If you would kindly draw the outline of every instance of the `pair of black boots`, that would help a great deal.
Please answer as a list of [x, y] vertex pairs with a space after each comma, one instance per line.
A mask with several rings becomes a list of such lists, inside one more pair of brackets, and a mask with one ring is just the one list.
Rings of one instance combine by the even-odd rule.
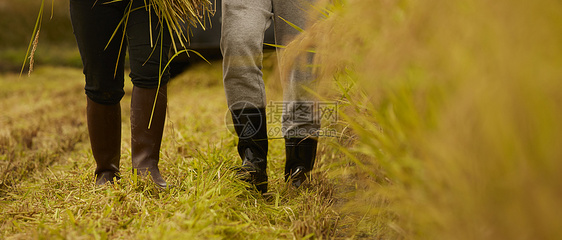
[[[237, 149], [242, 161], [242, 165], [238, 172], [239, 176], [244, 180], [254, 185], [259, 192], [266, 193], [268, 188], [267, 163], [268, 144], [267, 125], [265, 109], [261, 108], [245, 108], [238, 110], [232, 110], [231, 112], [235, 130], [239, 139]], [[285, 181], [289, 182], [295, 187], [299, 187], [308, 179], [308, 174], [313, 168], [316, 156], [317, 144], [317, 140], [309, 137], [307, 138], [285, 138], [285, 149], [286, 155], [285, 172]]]
[[[166, 188], [167, 184], [161, 175], [158, 166], [161, 143], [166, 115], [167, 99], [167, 90], [166, 85], [160, 87], [156, 103], [154, 104], [157, 89], [146, 89], [137, 87], [133, 87], [131, 103], [131, 148], [133, 173], [141, 177], [150, 177], [157, 187]], [[87, 120], [91, 146], [93, 155], [97, 165], [95, 172], [97, 185], [102, 185], [109, 182], [112, 182], [120, 178], [119, 169], [120, 161], [121, 139], [121, 111], [120, 104], [110, 105], [105, 105], [97, 103], [88, 98], [87, 107]]]

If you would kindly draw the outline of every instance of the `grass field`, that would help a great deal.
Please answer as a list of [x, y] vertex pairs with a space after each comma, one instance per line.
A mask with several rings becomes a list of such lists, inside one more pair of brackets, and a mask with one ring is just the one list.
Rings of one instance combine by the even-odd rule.
[[[226, 127], [226, 103], [222, 86], [220, 61], [196, 66], [172, 81], [169, 88], [169, 110], [163, 142], [161, 168], [168, 182], [176, 187], [164, 192], [157, 191], [149, 184], [131, 179], [129, 115], [130, 83], [126, 81], [126, 95], [122, 102], [123, 133], [121, 165], [123, 180], [113, 187], [96, 188], [93, 184], [94, 161], [91, 154], [85, 120], [85, 99], [80, 61], [69, 24], [67, 1], [55, 1], [53, 19], [48, 16], [51, 10], [46, 10], [35, 60], [36, 70], [28, 77], [18, 75], [38, 11], [37, 2], [24, 0], [18, 3], [0, 0], [1, 27], [14, 30], [0, 32], [0, 110], [0, 210], [0, 239], [99, 239], [130, 238], [153, 239], [272, 239], [374, 236], [370, 217], [360, 213], [338, 213], [354, 195], [355, 182], [340, 177], [351, 164], [332, 144], [346, 139], [326, 138], [321, 140], [316, 177], [311, 185], [301, 190], [288, 189], [282, 180], [284, 157], [283, 140], [274, 137], [270, 142], [270, 194], [265, 198], [259, 196], [233, 177], [232, 168], [240, 163], [235, 148], [235, 138]], [[281, 101], [281, 84], [275, 77], [274, 56], [268, 55], [265, 62], [268, 97], [273, 101]], [[16, 23], [10, 23], [9, 18], [21, 19]]]
[[[90, 152], [85, 117], [85, 96], [83, 92], [83, 77], [80, 69], [60, 67], [40, 67], [29, 77], [19, 77], [15, 74], [3, 74], [0, 78], [0, 106], [3, 111], [0, 121], [3, 127], [0, 136], [0, 207], [3, 213], [0, 219], [0, 235], [6, 239], [96, 238], [202, 239], [217, 238], [229, 239], [288, 238], [346, 236], [350, 237], [357, 233], [369, 236], [370, 225], [361, 224], [361, 217], [345, 217], [337, 213], [336, 208], [342, 207], [354, 185], [350, 183], [336, 185], [336, 178], [328, 179], [328, 170], [341, 155], [328, 144], [338, 139], [323, 139], [320, 146], [320, 156], [315, 180], [306, 188], [297, 190], [287, 187], [282, 179], [284, 159], [283, 140], [272, 138], [269, 157], [270, 193], [265, 198], [248, 189], [245, 184], [235, 179], [231, 169], [240, 163], [235, 148], [235, 138], [228, 130], [225, 123], [226, 111], [224, 95], [222, 87], [220, 62], [195, 66], [172, 81], [169, 86], [169, 112], [163, 144], [161, 167], [168, 182], [174, 186], [170, 191], [158, 191], [149, 184], [131, 178], [129, 116], [129, 91], [122, 102], [123, 114], [122, 170], [123, 178], [115, 187], [96, 187], [93, 183], [94, 160]], [[267, 83], [270, 98], [275, 99], [282, 95], [273, 77]], [[270, 75], [273, 65], [268, 63], [266, 71]], [[337, 160], [341, 167], [344, 161]]]

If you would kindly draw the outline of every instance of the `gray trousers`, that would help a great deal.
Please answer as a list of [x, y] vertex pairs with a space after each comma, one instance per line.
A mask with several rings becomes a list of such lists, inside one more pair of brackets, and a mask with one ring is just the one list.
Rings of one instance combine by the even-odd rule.
[[[223, 79], [228, 106], [232, 111], [250, 107], [266, 109], [266, 97], [262, 71], [263, 45], [265, 31], [273, 22], [276, 44], [286, 46], [300, 32], [281, 18], [305, 30], [309, 23], [308, 18], [314, 0], [222, 0], [222, 18], [221, 49], [223, 56]], [[313, 96], [308, 91], [315, 79], [310, 68], [310, 62], [313, 56], [304, 56], [305, 61], [300, 61], [288, 71], [281, 71], [284, 88], [284, 101], [276, 109], [282, 108], [283, 136], [287, 138], [296, 137], [304, 137], [312, 135], [318, 130], [320, 125]], [[283, 69], [284, 62], [280, 59], [279, 63]]]

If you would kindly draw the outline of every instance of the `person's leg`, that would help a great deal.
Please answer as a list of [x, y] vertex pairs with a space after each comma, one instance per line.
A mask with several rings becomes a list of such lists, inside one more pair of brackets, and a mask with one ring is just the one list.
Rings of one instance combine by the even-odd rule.
[[[161, 174], [158, 166], [162, 139], [166, 116], [167, 98], [167, 84], [159, 88], [156, 104], [154, 104], [155, 96], [157, 92], [157, 88], [142, 88], [134, 86], [131, 98], [131, 146], [133, 173], [141, 177], [146, 177], [150, 176], [151, 180], [158, 186], [165, 189], [167, 185]], [[154, 105], [154, 113], [152, 111]]]
[[[150, 176], [153, 182], [161, 188], [167, 188], [167, 183], [162, 177], [158, 166], [161, 144], [166, 117], [167, 99], [167, 83], [170, 77], [169, 70], [164, 68], [169, 59], [168, 55], [171, 45], [171, 39], [167, 28], [161, 26], [156, 15], [151, 10], [152, 15], [149, 19], [149, 12], [143, 7], [144, 1], [134, 1], [131, 9], [137, 9], [130, 13], [126, 28], [129, 45], [129, 53], [131, 69], [130, 76], [134, 85], [131, 100], [131, 136], [133, 173], [137, 174], [142, 177]], [[152, 27], [152, 46], [150, 36], [149, 27]]]
[[[284, 100], [286, 104], [283, 115], [283, 134], [285, 139], [286, 155], [285, 176], [287, 180], [291, 180], [292, 184], [298, 188], [306, 178], [307, 173], [312, 170], [316, 156], [317, 144], [316, 132], [320, 127], [316, 112], [317, 106], [315, 98], [309, 91], [314, 89], [315, 77], [312, 73], [311, 65], [313, 57], [311, 53], [304, 52], [295, 59], [285, 59], [282, 57], [279, 60], [282, 80], [284, 84]], [[292, 24], [302, 29], [306, 29], [310, 23], [309, 17], [315, 0], [274, 0], [273, 9], [275, 14], [274, 21], [275, 25], [276, 43], [279, 45], [286, 45], [290, 43], [299, 32]], [[278, 55], [283, 56], [281, 50], [278, 50]]]
[[266, 97], [262, 71], [263, 45], [264, 33], [271, 23], [272, 9], [270, 0], [222, 0], [222, 7], [221, 51], [223, 56], [223, 78], [227, 102], [230, 109], [241, 109], [247, 103], [258, 108], [265, 108]]
[[119, 171], [121, 140], [121, 116], [120, 101], [124, 94], [123, 87], [123, 62], [126, 46], [122, 44], [120, 36], [117, 36], [107, 45], [123, 15], [124, 3], [103, 4], [108, 1], [98, 1], [94, 6], [95, 0], [70, 0], [70, 6], [71, 20], [84, 67], [85, 81], [86, 79], [85, 90], [87, 97], [87, 122], [92, 152], [97, 165], [95, 170], [96, 184], [101, 185], [119, 178]]
[[236, 132], [239, 138], [238, 145], [238, 151], [242, 161], [241, 174], [243, 179], [255, 185], [258, 190], [263, 193], [267, 192], [267, 161], [268, 145], [265, 106], [266, 97], [262, 71], [263, 43], [264, 33], [271, 23], [271, 0], [222, 0], [222, 18], [221, 49], [223, 56], [223, 79], [228, 106], [231, 112]]
[[97, 165], [95, 172], [97, 185], [102, 185], [108, 182], [112, 182], [116, 179], [121, 178], [119, 173], [121, 142], [121, 111], [120, 104], [109, 105], [99, 104], [88, 98], [87, 101], [87, 122], [92, 152]]

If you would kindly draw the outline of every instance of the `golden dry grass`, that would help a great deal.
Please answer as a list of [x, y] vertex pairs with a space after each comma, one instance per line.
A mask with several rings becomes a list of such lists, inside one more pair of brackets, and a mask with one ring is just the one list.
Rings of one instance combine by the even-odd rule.
[[[562, 7], [559, 1], [445, 1], [441, 0], [419, 1], [379, 1], [349, 0], [337, 2], [330, 17], [317, 24], [303, 38], [301, 47], [314, 47], [323, 81], [350, 82], [357, 85], [347, 99], [356, 111], [347, 112], [349, 121], [359, 139], [354, 149], [344, 151], [357, 158], [359, 172], [365, 172], [371, 176], [357, 180], [358, 184], [365, 182], [367, 194], [359, 194], [350, 207], [365, 206], [360, 212], [385, 222], [377, 232], [383, 238], [430, 239], [559, 239], [562, 235], [559, 217], [562, 211], [558, 201], [562, 196], [559, 173], [562, 169], [562, 126], [561, 89], [562, 67]], [[387, 204], [373, 196], [381, 196]]]
[[[334, 186], [325, 173], [331, 158], [321, 158], [317, 179], [306, 188], [299, 190], [288, 188], [283, 181], [284, 148], [282, 140], [271, 139], [269, 156], [270, 192], [267, 198], [262, 197], [244, 183], [236, 180], [232, 169], [240, 164], [235, 145], [237, 139], [225, 128], [226, 103], [221, 83], [221, 65], [220, 61], [210, 64], [195, 65], [169, 83], [169, 112], [162, 148], [160, 165], [164, 176], [174, 187], [168, 191], [156, 191], [149, 183], [135, 180], [131, 175], [129, 117], [130, 81], [126, 81], [126, 95], [122, 102], [123, 120], [123, 132], [121, 170], [123, 178], [116, 186], [96, 187], [93, 180], [94, 163], [89, 146], [85, 121], [85, 98], [83, 87], [83, 75], [79, 69], [55, 67], [40, 67], [29, 77], [18, 78], [17, 74], [0, 74], [0, 122], [3, 127], [0, 133], [0, 208], [3, 213], [0, 217], [0, 238], [5, 239], [113, 239], [117, 238], [164, 239], [287, 239], [308, 237], [325, 238], [335, 235], [338, 215], [332, 208], [335, 197], [332, 193]], [[281, 96], [274, 80], [268, 79], [268, 90], [277, 91], [272, 97]], [[336, 154], [325, 145], [321, 145], [321, 152]], [[271, 76], [271, 67], [265, 72]]]

